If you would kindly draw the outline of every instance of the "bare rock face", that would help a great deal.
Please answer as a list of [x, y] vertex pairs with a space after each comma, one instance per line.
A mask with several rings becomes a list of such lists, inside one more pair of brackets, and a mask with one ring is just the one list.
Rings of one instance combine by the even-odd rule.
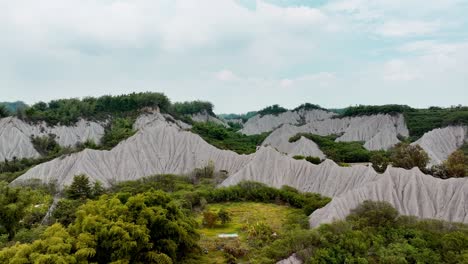
[[34, 124], [36, 125], [29, 124], [15, 117], [9, 117], [0, 119], [0, 160], [18, 158], [30, 158], [39, 157], [39, 153], [34, 148], [31, 142], [31, 136], [44, 136], [50, 134], [55, 134], [57, 143], [64, 147], [68, 146], [72, 146], [78, 143], [82, 143], [88, 140], [92, 140], [98, 143], [104, 134], [104, 128], [102, 125], [95, 122], [86, 121], [81, 119], [73, 126], [55, 126], [51, 127], [44, 123]]
[[302, 109], [298, 111], [289, 111], [276, 115], [265, 115], [263, 116], [257, 115], [249, 119], [244, 125], [244, 128], [240, 132], [247, 135], [260, 134], [264, 132], [268, 132], [273, 130], [285, 124], [298, 125], [302, 123], [306, 123], [315, 121], [320, 120], [328, 119], [337, 114], [330, 112], [322, 110], [311, 110], [309, 111]]
[[[365, 141], [364, 147], [370, 150], [374, 150], [387, 149], [400, 142], [397, 135], [408, 136], [409, 134], [402, 115], [393, 116], [389, 115], [374, 115], [372, 116], [337, 118], [328, 119], [317, 121], [313, 121], [301, 126], [290, 125], [286, 124], [272, 132], [261, 145], [270, 146], [276, 148], [280, 151], [293, 155], [299, 155], [302, 153], [295, 153], [296, 149], [294, 144], [289, 142], [289, 138], [299, 133], [310, 133], [324, 136], [333, 134], [342, 135], [335, 141]], [[312, 153], [317, 153], [317, 149], [312, 148], [308, 151]]]
[[370, 167], [360, 165], [351, 167], [341, 167], [332, 161], [326, 160], [317, 166], [304, 160], [295, 160], [278, 152], [271, 148], [265, 147], [260, 149], [252, 160], [243, 168], [236, 173], [227, 178], [221, 185], [226, 186], [235, 185], [242, 181], [254, 181], [264, 183], [273, 187], [280, 188], [285, 185], [293, 187], [304, 192], [308, 192], [319, 193], [328, 196], [335, 196], [374, 180], [376, 179], [378, 174]]
[[93, 181], [97, 180], [107, 187], [114, 182], [132, 180], [151, 175], [171, 173], [176, 174], [183, 174], [191, 172], [196, 168], [207, 166], [208, 162], [213, 161], [217, 170], [223, 170], [230, 174], [234, 173], [242, 168], [252, 159], [251, 155], [239, 155], [235, 152], [220, 150], [207, 143], [199, 136], [183, 130], [175, 123], [167, 122], [164, 116], [158, 113], [141, 116], [134, 125], [140, 129], [135, 135], [124, 141], [110, 151], [86, 150], [36, 166], [13, 182], [14, 184], [30, 179], [38, 178], [44, 182], [50, 182], [56, 180], [60, 187], [71, 184], [75, 175], [85, 174]]
[[416, 168], [410, 170], [406, 170], [398, 168], [388, 168], [384, 174], [378, 176], [377, 180], [371, 181], [366, 184], [337, 196], [325, 207], [315, 211], [310, 217], [310, 225], [313, 227], [336, 220], [344, 219], [349, 213], [361, 203], [366, 200], [381, 201], [385, 201], [391, 203], [402, 215], [411, 215], [423, 218], [431, 218], [449, 221], [468, 223], [468, 179], [463, 178], [443, 180], [424, 174]]
[[276, 263], [279, 264], [301, 264], [303, 263], [302, 260], [299, 259], [296, 255], [297, 254], [294, 254], [289, 257], [289, 258], [282, 260]]
[[421, 146], [428, 154], [430, 158], [430, 165], [434, 165], [439, 164], [446, 160], [448, 156], [462, 146], [464, 142], [468, 141], [468, 126], [450, 126], [448, 127], [435, 129], [424, 134], [420, 139], [413, 143]]
[[222, 120], [215, 117], [209, 114], [205, 111], [198, 113], [191, 116], [192, 120], [196, 122], [211, 122], [222, 125], [226, 127], [228, 127], [227, 123]]

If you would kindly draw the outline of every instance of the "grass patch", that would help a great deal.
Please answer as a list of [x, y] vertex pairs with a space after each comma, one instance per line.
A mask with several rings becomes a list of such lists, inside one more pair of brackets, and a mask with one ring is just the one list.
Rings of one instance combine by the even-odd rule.
[[[206, 209], [216, 213], [222, 209], [227, 211], [231, 214], [232, 221], [223, 225], [219, 221], [214, 228], [207, 228], [202, 225], [203, 218], [202, 214], [198, 214], [196, 219], [200, 226], [199, 230], [200, 236], [199, 244], [202, 249], [207, 250], [200, 258], [197, 263], [226, 263], [227, 259], [224, 252], [219, 249], [224, 245], [231, 247], [238, 247], [246, 250], [248, 254], [238, 259], [238, 261], [248, 261], [251, 255], [256, 250], [255, 246], [249, 238], [249, 226], [261, 222], [265, 223], [280, 237], [287, 227], [289, 223], [288, 219], [296, 217], [302, 217], [306, 218], [302, 210], [295, 208], [280, 205], [249, 202], [234, 202], [232, 203], [226, 203], [212, 204], [208, 205]], [[235, 238], [219, 239], [218, 234], [226, 234], [237, 233], [239, 238]]]

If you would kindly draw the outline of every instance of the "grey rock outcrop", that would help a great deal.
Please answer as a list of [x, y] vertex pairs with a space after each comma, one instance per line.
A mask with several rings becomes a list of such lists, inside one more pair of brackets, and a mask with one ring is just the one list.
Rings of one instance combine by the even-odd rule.
[[31, 136], [44, 136], [50, 134], [55, 134], [57, 143], [64, 147], [68, 146], [72, 146], [78, 143], [82, 143], [88, 140], [92, 140], [98, 143], [104, 134], [104, 128], [101, 124], [81, 119], [74, 126], [49, 126], [43, 122], [38, 124], [30, 124], [14, 117], [9, 117], [0, 119], [0, 160], [18, 158], [28, 158], [39, 157], [39, 153], [35, 150], [33, 145], [31, 142]]
[[406, 170], [398, 168], [388, 168], [384, 174], [378, 176], [378, 179], [370, 182], [358, 188], [355, 188], [334, 198], [328, 205], [314, 212], [310, 217], [310, 225], [313, 227], [336, 220], [344, 219], [349, 213], [361, 203], [366, 200], [381, 201], [386, 201], [393, 205], [402, 215], [411, 215], [423, 218], [430, 218], [456, 222], [461, 222], [468, 223], [468, 179], [463, 178], [443, 180], [424, 174], [416, 168], [410, 170]]
[[251, 118], [245, 123], [243, 128], [240, 132], [247, 135], [260, 134], [264, 132], [269, 132], [285, 124], [298, 125], [303, 123], [307, 123], [315, 121], [328, 119], [337, 114], [319, 109], [311, 110], [306, 110], [302, 109], [298, 111], [289, 111], [275, 115], [257, 115]]
[[428, 154], [430, 158], [430, 165], [434, 165], [439, 164], [446, 160], [448, 156], [462, 146], [464, 142], [468, 141], [468, 126], [450, 126], [448, 127], [435, 129], [424, 134], [420, 139], [413, 143], [421, 146]]
[[302, 260], [299, 259], [296, 255], [297, 254], [294, 254], [292, 255], [288, 258], [280, 261], [275, 264], [301, 264], [303, 263]]
[[[399, 142], [398, 135], [408, 137], [409, 133], [404, 121], [404, 117], [400, 115], [393, 116], [389, 115], [374, 115], [372, 116], [366, 116], [328, 119], [310, 122], [302, 126], [284, 125], [272, 132], [265, 140], [262, 145], [272, 146], [280, 151], [293, 155], [298, 155], [301, 153], [294, 153], [296, 149], [293, 144], [289, 142], [289, 138], [299, 133], [310, 133], [324, 136], [333, 134], [340, 135], [335, 141], [361, 141], [365, 142], [364, 147], [370, 150], [388, 149]], [[311, 149], [311, 153], [318, 151], [314, 149]]]
[[109, 151], [89, 150], [89, 149], [44, 163], [33, 168], [13, 182], [14, 184], [31, 179], [39, 179], [44, 182], [57, 181], [58, 185], [62, 187], [71, 183], [75, 175], [84, 174], [90, 177], [94, 181], [99, 180], [106, 188], [114, 182], [132, 180], [151, 175], [168, 173], [183, 174], [191, 172], [195, 169], [206, 166], [208, 162], [213, 161], [217, 170], [223, 170], [231, 174], [241, 169], [252, 159], [252, 155], [239, 155], [231, 151], [220, 150], [207, 143], [199, 136], [183, 130], [177, 123], [168, 123], [163, 115], [157, 113], [149, 115], [145, 115], [139, 118], [135, 124], [139, 130], [135, 135], [122, 142], [113, 149]]

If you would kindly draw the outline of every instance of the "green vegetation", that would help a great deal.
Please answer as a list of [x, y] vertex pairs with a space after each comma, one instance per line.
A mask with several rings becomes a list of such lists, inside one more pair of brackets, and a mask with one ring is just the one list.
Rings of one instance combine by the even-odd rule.
[[403, 113], [415, 111], [416, 110], [406, 105], [388, 104], [390, 105], [363, 105], [353, 106], [346, 108], [340, 116], [342, 117], [355, 116], [371, 115], [380, 114], [390, 114], [390, 115]]
[[360, 105], [358, 106], [348, 107], [337, 117], [355, 116], [381, 114], [403, 114], [410, 133], [410, 137], [411, 141], [415, 141], [425, 133], [434, 129], [452, 125], [468, 125], [468, 107], [459, 105], [448, 108], [432, 107], [425, 109], [415, 109], [405, 105], [392, 105], [372, 106]]
[[[307, 217], [301, 210], [282, 205], [251, 202], [229, 202], [227, 203], [217, 203], [207, 205], [204, 212], [196, 217], [197, 221], [200, 225], [200, 239], [199, 244], [205, 254], [197, 258], [193, 263], [227, 263], [229, 259], [237, 262], [249, 262], [261, 248], [273, 242], [281, 239], [283, 234], [288, 233], [288, 230], [296, 226], [307, 227]], [[219, 220], [211, 227], [203, 225], [205, 218], [204, 216], [209, 214], [215, 216], [223, 211], [227, 212], [232, 220], [224, 224]], [[229, 238], [218, 238], [218, 234], [237, 234], [239, 237]]]
[[11, 113], [14, 113], [19, 110], [23, 109], [27, 107], [27, 106], [28, 105], [21, 101], [18, 101], [14, 102], [0, 102], [0, 107], [3, 106]]
[[253, 117], [259, 113], [256, 111], [251, 111], [244, 114], [220, 114], [219, 116], [224, 119], [228, 121], [232, 119], [242, 119], [244, 123], [248, 121], [247, 120]]
[[134, 135], [137, 132], [133, 129], [133, 125], [136, 119], [129, 117], [125, 118], [115, 118], [110, 125], [105, 131], [103, 138], [101, 140], [100, 149], [111, 149], [119, 143], [124, 140]]
[[8, 110], [6, 106], [0, 104], [0, 118], [2, 118], [7, 117], [11, 115], [11, 112]]
[[306, 263], [466, 263], [468, 259], [468, 227], [464, 225], [433, 220], [418, 220], [414, 217], [402, 216], [388, 203], [366, 201], [351, 212], [346, 220], [323, 225], [316, 229], [310, 230], [294, 230], [284, 235], [282, 239], [274, 242], [257, 253], [251, 263], [274, 263], [289, 256], [294, 253]]
[[104, 120], [110, 116], [122, 116], [130, 114], [146, 107], [154, 108], [159, 107], [162, 112], [168, 112], [171, 104], [168, 98], [164, 95], [160, 93], [134, 93], [126, 95], [112, 96], [108, 95], [96, 98], [90, 97], [82, 99], [63, 99], [50, 101], [49, 103], [39, 102], [24, 110], [24, 119], [31, 122], [45, 121], [49, 124], [53, 125], [57, 124], [68, 125], [76, 123], [80, 118]]
[[404, 114], [406, 123], [410, 133], [411, 140], [414, 141], [419, 138], [425, 133], [434, 129], [444, 127], [450, 125], [468, 125], [468, 107], [464, 106], [459, 106], [455, 107], [447, 108], [432, 107], [428, 109], [419, 109], [415, 111], [407, 112]]
[[411, 145], [405, 142], [401, 142], [394, 146], [390, 151], [390, 159], [393, 166], [407, 169], [411, 169], [417, 167], [424, 172], [429, 161], [429, 157], [427, 153], [418, 145]]
[[322, 161], [319, 157], [309, 156], [296, 155], [292, 157], [293, 159], [300, 160], [305, 160], [311, 163], [316, 164], [316, 165], [321, 163]]
[[258, 110], [258, 114], [261, 116], [268, 115], [274, 115], [276, 116], [280, 114], [288, 111], [288, 109], [282, 107], [277, 104], [271, 106], [269, 106], [259, 111]]
[[445, 179], [453, 177], [468, 177], [468, 156], [461, 149], [456, 151], [449, 155], [448, 159], [441, 164], [432, 166], [431, 170], [431, 174], [439, 178]]
[[199, 101], [191, 101], [193, 102], [188, 102], [174, 103], [171, 107], [171, 113], [175, 113], [177, 115], [191, 115], [196, 114], [201, 112], [205, 112], [213, 116], [216, 116], [213, 112], [213, 108], [214, 108], [213, 104], [211, 102]]
[[336, 136], [332, 135], [328, 136], [321, 136], [313, 134], [303, 133], [299, 133], [289, 139], [289, 142], [295, 142], [302, 137], [307, 138], [315, 142], [328, 158], [333, 160], [336, 162], [343, 162], [347, 163], [360, 162], [369, 162], [371, 155], [371, 151], [364, 148], [362, 142], [335, 142]]
[[265, 133], [257, 135], [252, 135], [248, 136], [237, 132], [232, 128], [225, 128], [224, 126], [210, 122], [206, 123], [195, 123], [190, 131], [199, 135], [206, 141], [210, 144], [218, 148], [222, 149], [231, 150], [237, 153], [242, 154], [246, 154], [255, 153], [257, 146], [259, 146], [270, 133]]
[[298, 111], [302, 109], [307, 111], [314, 110], [322, 110], [329, 111], [326, 109], [321, 107], [320, 105], [308, 103], [305, 103], [293, 109], [293, 111]]

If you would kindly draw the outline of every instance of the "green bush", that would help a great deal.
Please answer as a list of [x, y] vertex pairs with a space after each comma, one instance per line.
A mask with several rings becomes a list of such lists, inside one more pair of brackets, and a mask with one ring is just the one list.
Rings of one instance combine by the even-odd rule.
[[[128, 117], [126, 118], [118, 118], [114, 119], [108, 128], [107, 128], [103, 137], [101, 140], [101, 144], [100, 148], [105, 149], [110, 149], [114, 147], [122, 141], [134, 135], [137, 132], [133, 128], [133, 124], [136, 119]], [[88, 147], [92, 147], [92, 145], [88, 143]]]
[[321, 163], [321, 159], [318, 157], [308, 156], [304, 159], [309, 162], [317, 165]]
[[308, 103], [304, 103], [292, 110], [294, 111], [298, 111], [302, 109], [307, 110], [305, 111], [316, 110], [320, 110], [329, 111], [326, 109], [321, 107], [320, 105]]
[[305, 158], [305, 156], [301, 155], [295, 155], [291, 158], [298, 160], [304, 160]]
[[191, 130], [194, 133], [199, 135], [206, 141], [210, 144], [218, 148], [223, 149], [231, 150], [239, 154], [250, 154], [255, 152], [257, 148], [265, 139], [270, 133], [265, 133], [257, 135], [252, 135], [248, 136], [237, 132], [233, 129], [225, 128], [224, 126], [210, 122], [205, 123], [195, 123]]
[[201, 101], [193, 101], [191, 102], [182, 102], [174, 103], [171, 108], [171, 112], [176, 114], [177, 115], [191, 115], [199, 113], [204, 111], [209, 114], [213, 116], [216, 116], [213, 112], [213, 108], [214, 108], [213, 104], [211, 102]]
[[277, 104], [271, 106], [269, 106], [259, 111], [258, 110], [258, 114], [261, 116], [268, 115], [274, 115], [276, 116], [280, 114], [288, 111], [287, 109], [282, 107]]
[[402, 105], [391, 104], [387, 105], [379, 105], [381, 106], [373, 105], [365, 105], [353, 106], [346, 108], [340, 116], [342, 117], [355, 116], [371, 115], [380, 114], [392, 114], [390, 115], [415, 111], [414, 109], [406, 105]]
[[[298, 140], [302, 137], [305, 137], [315, 142], [328, 158], [333, 160], [338, 163], [341, 162], [349, 163], [358, 162], [368, 162], [372, 153], [369, 150], [365, 149], [362, 142], [335, 142], [336, 135], [325, 136], [321, 136], [313, 134], [303, 133], [299, 133], [289, 139], [289, 142], [294, 142]], [[318, 160], [314, 159], [315, 163]], [[309, 159], [313, 159], [312, 157]]]

